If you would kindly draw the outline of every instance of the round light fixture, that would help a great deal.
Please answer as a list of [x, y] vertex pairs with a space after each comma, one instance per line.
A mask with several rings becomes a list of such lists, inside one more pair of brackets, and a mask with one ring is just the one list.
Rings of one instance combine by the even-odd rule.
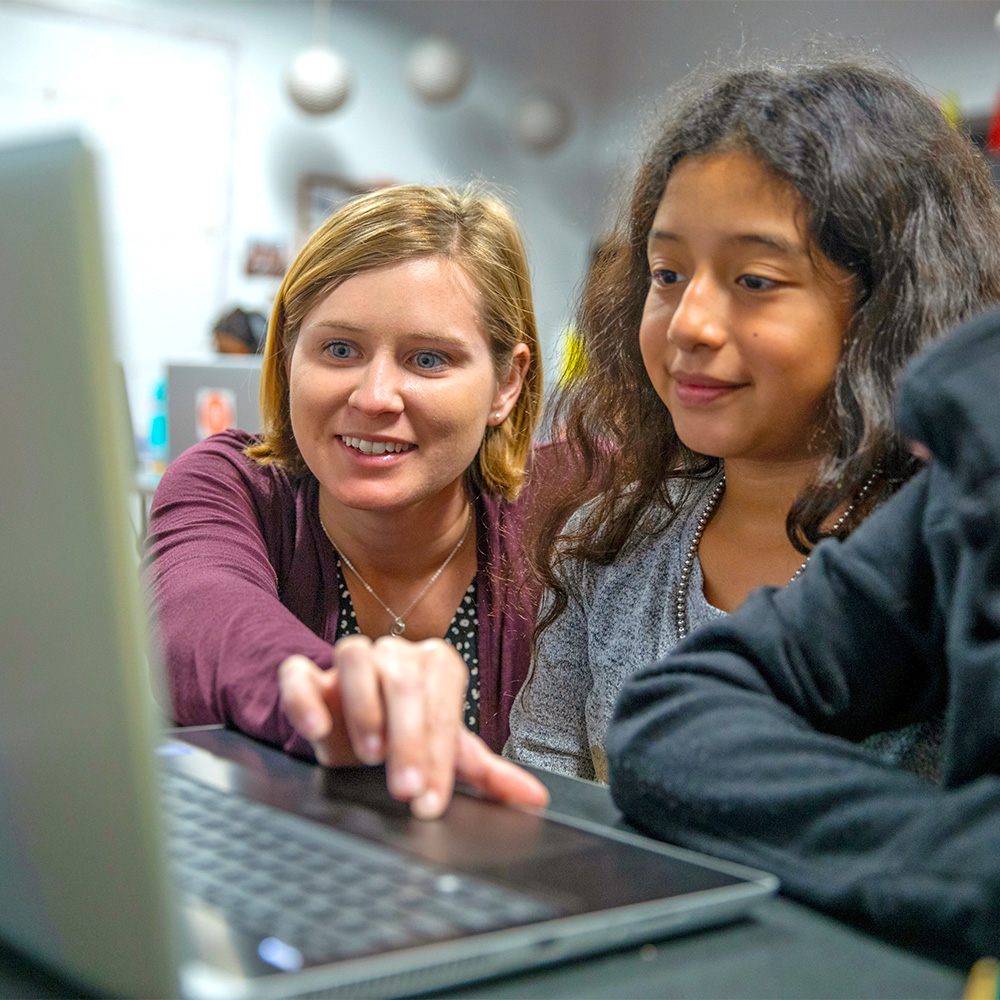
[[351, 83], [349, 66], [344, 58], [328, 47], [318, 46], [301, 51], [292, 62], [287, 75], [287, 90], [294, 104], [309, 115], [323, 115], [334, 111], [342, 105], [349, 95]]
[[454, 44], [442, 38], [429, 37], [416, 44], [411, 51], [406, 63], [405, 74], [408, 85], [419, 98], [429, 103], [445, 103], [456, 99], [464, 90], [471, 75], [471, 62], [464, 52]]
[[515, 112], [514, 127], [517, 138], [524, 148], [532, 152], [541, 154], [552, 152], [566, 140], [571, 130], [572, 118], [568, 105], [561, 98], [545, 95], [534, 95], [521, 100]]

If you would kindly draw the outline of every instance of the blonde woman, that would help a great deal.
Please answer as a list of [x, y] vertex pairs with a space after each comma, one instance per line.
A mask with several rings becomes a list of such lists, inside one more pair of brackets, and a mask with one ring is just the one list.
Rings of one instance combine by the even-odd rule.
[[388, 788], [422, 815], [438, 814], [450, 796], [454, 772], [503, 798], [541, 802], [545, 793], [536, 781], [492, 754], [506, 741], [508, 710], [527, 669], [536, 593], [523, 577], [518, 544], [530, 497], [528, 465], [541, 396], [540, 357], [524, 245], [507, 208], [481, 193], [404, 185], [351, 201], [321, 226], [292, 263], [274, 304], [263, 361], [261, 437], [230, 430], [192, 447], [168, 467], [152, 506], [145, 571], [164, 653], [174, 716], [180, 724], [226, 723], [296, 754], [315, 755], [324, 763], [387, 762]]

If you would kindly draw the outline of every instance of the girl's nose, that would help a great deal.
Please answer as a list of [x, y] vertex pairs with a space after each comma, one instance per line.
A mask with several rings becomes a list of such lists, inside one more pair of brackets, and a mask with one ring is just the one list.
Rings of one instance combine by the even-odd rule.
[[689, 281], [671, 318], [667, 333], [668, 340], [680, 350], [692, 351], [700, 347], [715, 349], [721, 346], [725, 339], [725, 295], [711, 276], [696, 277]]

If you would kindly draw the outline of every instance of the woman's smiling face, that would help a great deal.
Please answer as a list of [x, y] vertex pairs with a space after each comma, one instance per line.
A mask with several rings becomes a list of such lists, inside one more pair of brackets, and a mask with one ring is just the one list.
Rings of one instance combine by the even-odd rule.
[[463, 489], [463, 475], [476, 456], [488, 423], [499, 423], [515, 404], [522, 382], [527, 347], [519, 344], [509, 378], [499, 380], [480, 315], [480, 295], [462, 268], [439, 255], [415, 259], [353, 275], [322, 297], [303, 320], [289, 362], [290, 415], [295, 439], [303, 458], [330, 501], [357, 509], [394, 511], [441, 495], [455, 496]]
[[856, 301], [853, 280], [810, 245], [801, 198], [791, 185], [773, 175], [747, 152], [724, 152], [684, 158], [672, 172], [659, 205], [647, 243], [651, 281], [640, 328], [640, 347], [651, 382], [670, 412], [678, 436], [690, 449], [706, 455], [767, 461], [796, 461], [813, 455], [811, 444], [819, 427], [821, 401], [831, 381]]

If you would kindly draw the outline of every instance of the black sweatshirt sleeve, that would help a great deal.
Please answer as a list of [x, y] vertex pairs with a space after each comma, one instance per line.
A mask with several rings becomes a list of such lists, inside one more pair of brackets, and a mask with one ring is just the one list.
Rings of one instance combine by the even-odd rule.
[[936, 594], [933, 556], [923, 537], [938, 530], [928, 496], [944, 473], [926, 469], [844, 543], [828, 542], [818, 548], [806, 572], [788, 588], [757, 591], [734, 616], [695, 632], [666, 659], [635, 676], [622, 693], [608, 739], [611, 787], [615, 801], [633, 823], [658, 837], [775, 872], [789, 895], [921, 952], [961, 965], [1000, 948], [1000, 779], [989, 774], [955, 788], [936, 786], [884, 764], [854, 741], [874, 732], [903, 725], [942, 709], [948, 695], [945, 609]]

